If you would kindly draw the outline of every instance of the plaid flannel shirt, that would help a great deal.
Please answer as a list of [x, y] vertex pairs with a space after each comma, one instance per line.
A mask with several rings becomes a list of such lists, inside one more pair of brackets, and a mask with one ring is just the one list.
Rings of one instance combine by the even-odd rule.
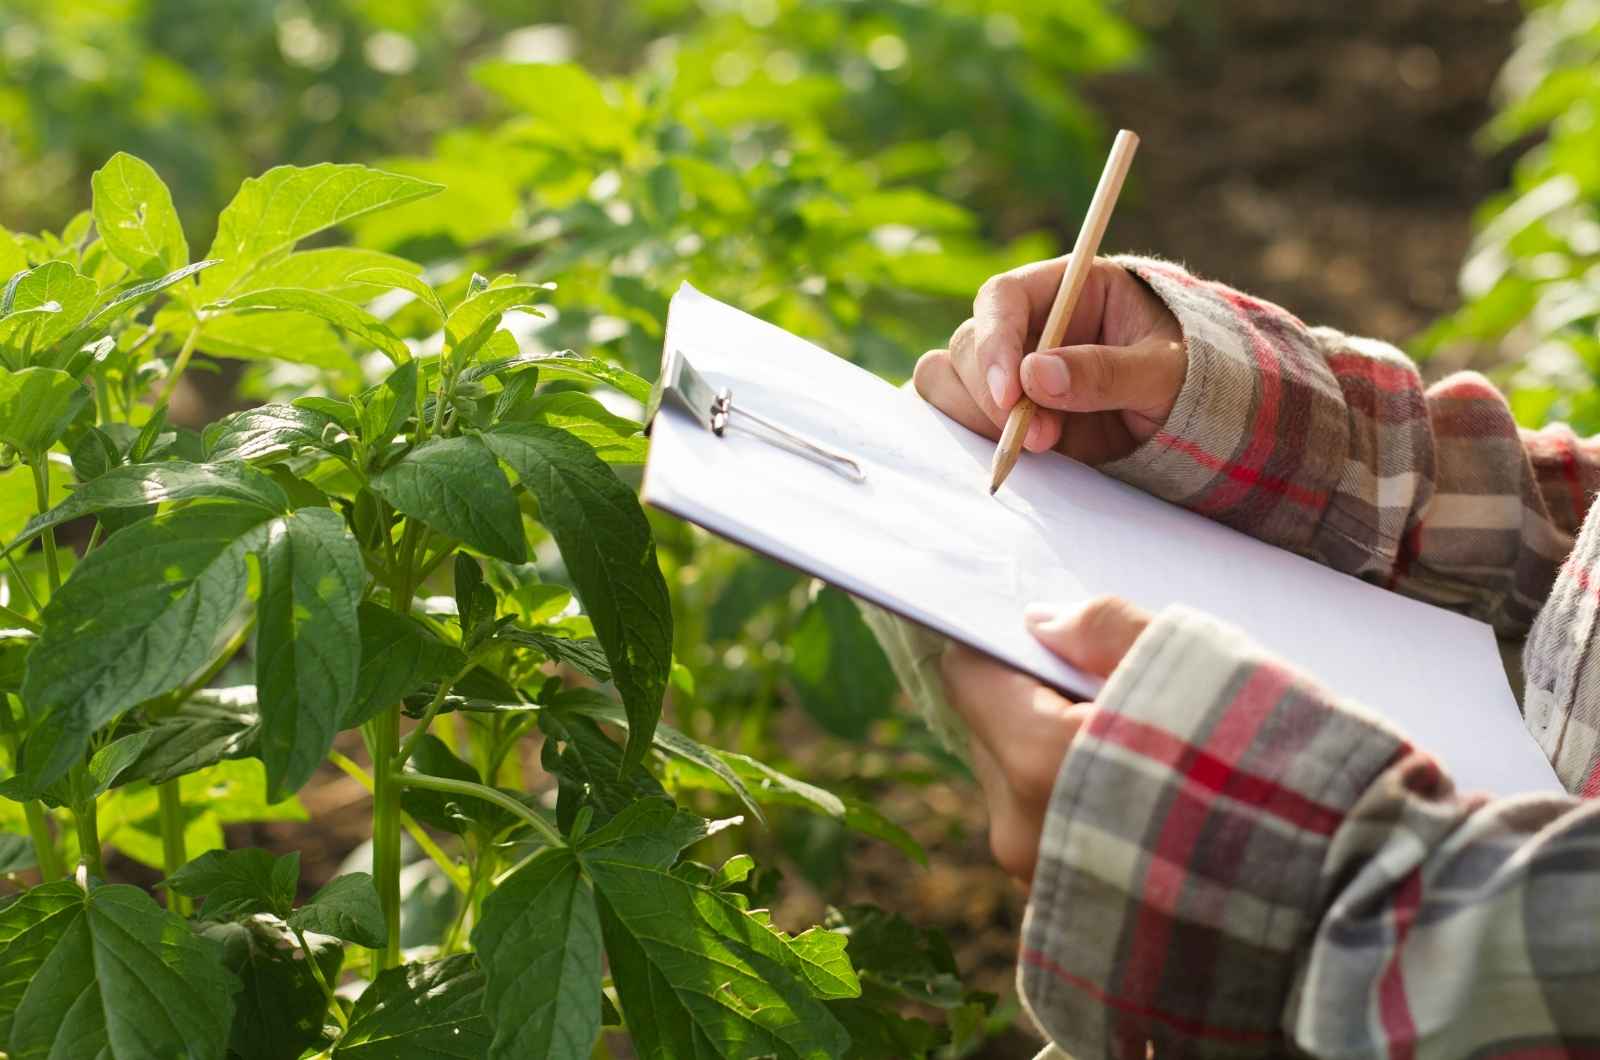
[[1037, 1022], [1061, 1048], [1079, 1057], [1249, 1057], [1302, 1053], [1325, 1057], [1600, 1057], [1600, 800], [1585, 799], [1600, 790], [1600, 660], [1595, 619], [1600, 590], [1600, 515], [1585, 523], [1590, 493], [1600, 482], [1600, 449], [1563, 427], [1519, 431], [1504, 400], [1482, 376], [1460, 373], [1425, 389], [1414, 366], [1392, 346], [1305, 326], [1285, 310], [1155, 261], [1121, 258], [1178, 317], [1189, 354], [1188, 374], [1166, 428], [1133, 454], [1102, 469], [1166, 499], [1352, 574], [1480, 617], [1525, 643], [1525, 719], [1571, 793], [1499, 799], [1457, 791], [1432, 758], [1389, 725], [1264, 655], [1239, 633], [1196, 613], [1176, 608], [1157, 617], [1107, 684], [1091, 722], [1070, 748], [1054, 789], [1023, 933], [1019, 988]]

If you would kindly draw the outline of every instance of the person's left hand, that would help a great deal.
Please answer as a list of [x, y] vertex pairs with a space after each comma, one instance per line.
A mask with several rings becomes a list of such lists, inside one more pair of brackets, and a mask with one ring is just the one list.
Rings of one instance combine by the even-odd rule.
[[[991, 848], [1000, 867], [1026, 885], [1031, 882], [1052, 790], [1069, 746], [1094, 709], [1092, 703], [1076, 704], [1032, 678], [968, 648], [952, 644], [940, 661], [948, 701], [969, 726], [974, 764], [989, 811]], [[1076, 611], [1039, 604], [1029, 608], [1025, 618], [1030, 631], [1054, 653], [1086, 672], [1109, 677], [1150, 621], [1147, 613], [1119, 598], [1102, 596]]]

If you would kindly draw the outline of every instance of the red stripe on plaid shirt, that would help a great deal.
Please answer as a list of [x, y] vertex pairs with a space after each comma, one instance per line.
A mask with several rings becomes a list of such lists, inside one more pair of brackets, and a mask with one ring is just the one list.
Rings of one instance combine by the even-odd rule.
[[1419, 379], [1415, 369], [1410, 366], [1383, 361], [1363, 354], [1339, 352], [1332, 352], [1326, 356], [1327, 365], [1337, 376], [1362, 378], [1387, 393], [1404, 395], [1414, 392], [1418, 387]]
[[1044, 970], [1060, 981], [1087, 994], [1106, 1006], [1137, 1017], [1168, 1026], [1189, 1036], [1216, 1040], [1247, 1043], [1271, 1040], [1279, 1036], [1274, 1032], [1268, 1032], [1212, 1026], [1141, 1004], [1132, 1000], [1108, 993], [1090, 981], [1067, 970], [1040, 951], [1023, 947], [1022, 958], [1027, 963]]
[[[1187, 456], [1208, 469], [1218, 472], [1244, 486], [1258, 488], [1283, 496], [1300, 505], [1320, 511], [1328, 503], [1327, 492], [1307, 489], [1288, 480], [1264, 474], [1259, 469], [1231, 463], [1208, 452], [1196, 443], [1158, 430], [1157, 439], [1160, 444]], [[1221, 498], [1215, 492], [1195, 505], [1203, 509], [1216, 509], [1238, 501], [1239, 497]]]
[[1394, 903], [1395, 941], [1389, 960], [1378, 982], [1378, 998], [1379, 1016], [1389, 1048], [1390, 1060], [1410, 1060], [1415, 1054], [1416, 1029], [1406, 993], [1402, 960], [1404, 943], [1415, 921], [1421, 897], [1421, 868], [1411, 872], [1401, 884], [1396, 894]]

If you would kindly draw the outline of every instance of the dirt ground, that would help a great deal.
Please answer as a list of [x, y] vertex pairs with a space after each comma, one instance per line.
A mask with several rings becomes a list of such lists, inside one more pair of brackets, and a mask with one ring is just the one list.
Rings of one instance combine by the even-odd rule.
[[[1504, 182], [1507, 160], [1481, 158], [1470, 141], [1486, 117], [1491, 82], [1509, 50], [1520, 12], [1514, 3], [1483, 0], [1240, 0], [1207, 5], [1180, 0], [1141, 0], [1137, 4], [1155, 28], [1157, 51], [1146, 70], [1099, 79], [1087, 91], [1110, 125], [1132, 127], [1144, 137], [1134, 176], [1105, 241], [1106, 249], [1152, 252], [1281, 303], [1308, 320], [1401, 341], [1453, 306], [1456, 270], [1466, 246], [1472, 205]], [[859, 842], [841, 899], [870, 900], [947, 931], [974, 986], [1009, 994], [1024, 903], [1021, 892], [989, 862], [981, 811], [966, 785], [942, 783], [915, 790], [884, 790], [880, 808], [927, 844], [932, 864], [922, 870], [882, 843]], [[302, 794], [314, 824], [271, 824], [239, 829], [231, 840], [300, 849], [309, 887], [330, 875], [368, 826], [369, 801], [358, 784], [330, 770]], [[779, 919], [797, 925], [822, 913], [822, 897], [796, 882], [779, 903]], [[1039, 1040], [1020, 1028], [992, 1041], [978, 1055], [987, 1058], [1031, 1057]]]

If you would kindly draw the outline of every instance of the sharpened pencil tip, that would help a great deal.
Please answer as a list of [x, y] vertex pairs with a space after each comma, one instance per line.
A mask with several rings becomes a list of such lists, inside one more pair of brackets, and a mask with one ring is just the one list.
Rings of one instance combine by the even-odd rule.
[[992, 496], [996, 494], [998, 489], [998, 484], [992, 484], [989, 488], [989, 494]]

